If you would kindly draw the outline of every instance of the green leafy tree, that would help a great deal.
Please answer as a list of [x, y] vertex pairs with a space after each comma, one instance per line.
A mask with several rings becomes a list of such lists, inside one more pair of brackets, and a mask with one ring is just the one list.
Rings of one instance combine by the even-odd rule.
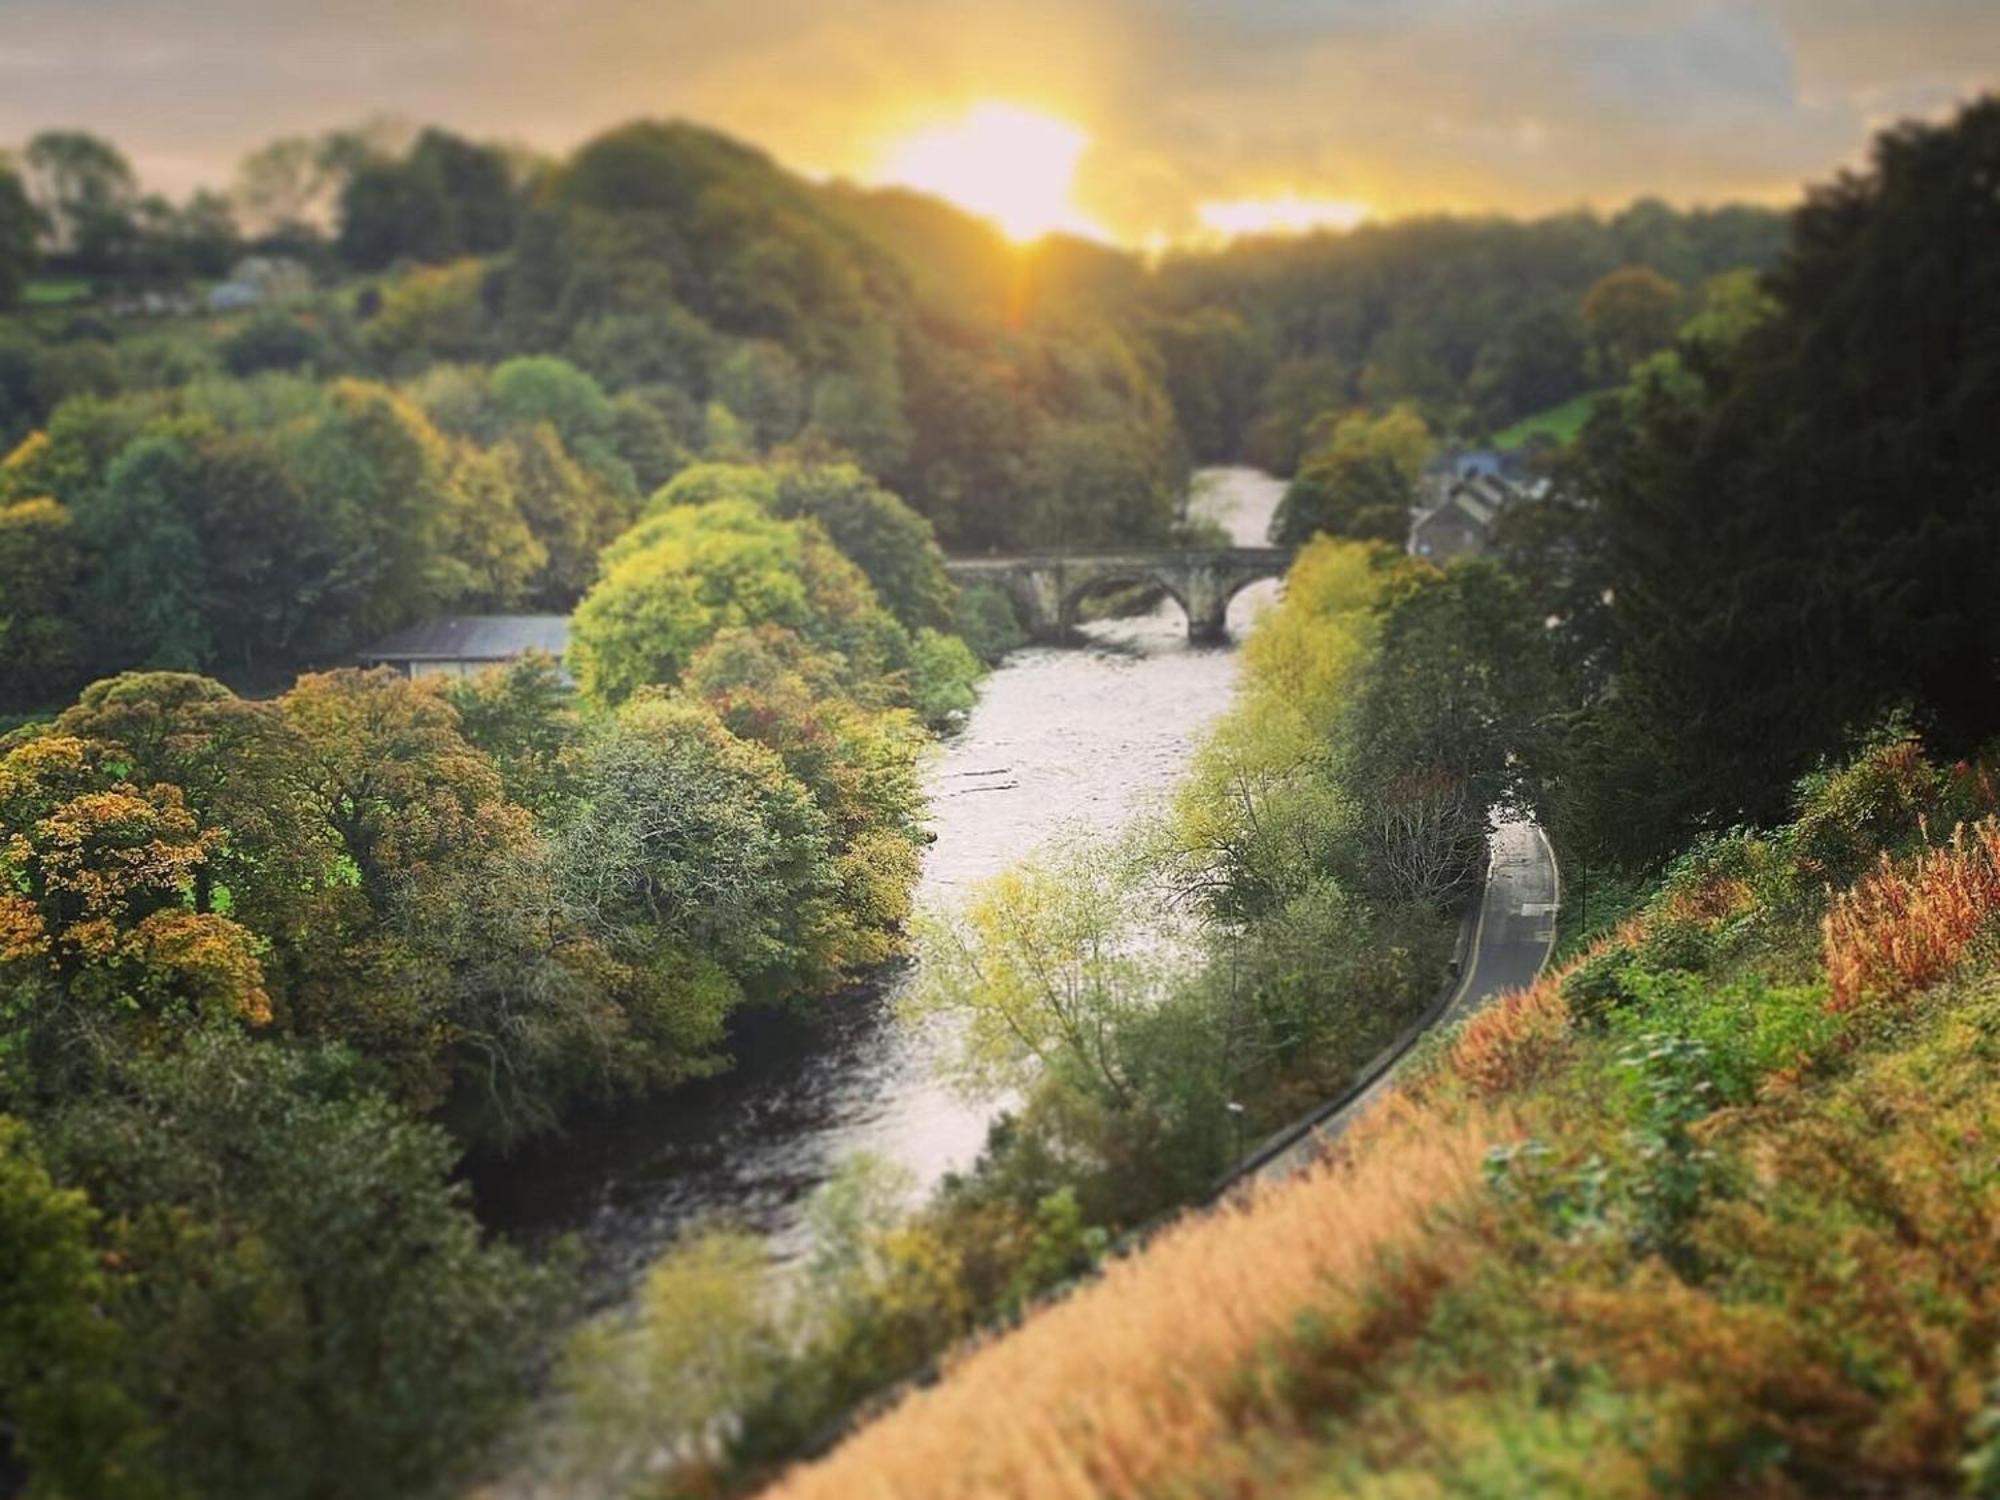
[[1317, 533], [1400, 544], [1407, 535], [1419, 479], [1433, 449], [1428, 429], [1412, 407], [1400, 407], [1376, 419], [1357, 413], [1317, 426], [1296, 475], [1274, 514], [1271, 529], [1272, 540], [1281, 546], [1298, 546]]
[[10, 1458], [25, 1471], [25, 1496], [152, 1497], [168, 1493], [152, 1464], [144, 1416], [119, 1383], [127, 1339], [113, 1316], [117, 1290], [97, 1244], [102, 1219], [83, 1192], [59, 1186], [50, 1176], [25, 1124], [0, 1115], [0, 1415], [9, 1433]]
[[962, 912], [932, 920], [920, 934], [918, 982], [900, 1002], [909, 1017], [948, 1014], [963, 1018], [965, 1040], [959, 1068], [967, 1081], [981, 1088], [1019, 1088], [1051, 1070], [1108, 1108], [1135, 1109], [1141, 1100], [1129, 1058], [1120, 1051], [1121, 1029], [1143, 1010], [1158, 1004], [1175, 971], [1161, 928], [1169, 911], [1134, 887], [1135, 876], [1144, 876], [1128, 850], [1077, 840], [1046, 851], [983, 884]]
[[[200, 1038], [179, 1058], [131, 1066], [118, 1090], [70, 1100], [47, 1127], [47, 1153], [64, 1181], [83, 1187], [105, 1217], [110, 1248], [127, 1272], [114, 1311], [123, 1342], [119, 1384], [160, 1435], [144, 1456], [172, 1492], [221, 1497], [367, 1496], [420, 1490], [463, 1474], [520, 1400], [527, 1355], [552, 1309], [551, 1284], [504, 1245], [487, 1243], [450, 1175], [457, 1150], [441, 1130], [413, 1121], [363, 1084], [351, 1060], [336, 1052], [285, 1049], [218, 1035]], [[115, 1459], [115, 1451], [69, 1454], [73, 1466]]]
[[1445, 570], [1413, 569], [1388, 601], [1378, 656], [1360, 684], [1347, 736], [1345, 776], [1360, 811], [1368, 885], [1387, 899], [1443, 910], [1475, 885], [1483, 865], [1490, 809], [1520, 805], [1528, 795], [1522, 768], [1542, 763], [1543, 727], [1557, 700], [1542, 617], [1513, 580], [1482, 559]]
[[41, 217], [20, 178], [14, 171], [0, 167], [0, 311], [12, 309], [18, 302], [28, 277], [39, 261], [38, 242], [42, 225]]
[[882, 603], [910, 629], [945, 626], [951, 619], [954, 593], [931, 524], [853, 465], [779, 466], [773, 497], [774, 513], [789, 519], [804, 517], [819, 523], [836, 547], [866, 575]]
[[488, 267], [477, 259], [459, 259], [436, 265], [417, 266], [396, 277], [383, 288], [377, 308], [362, 330], [365, 347], [381, 364], [393, 369], [419, 368], [433, 360], [478, 360], [490, 356], [493, 346], [490, 311], [487, 305]]
[[0, 708], [23, 709], [41, 706], [72, 686], [81, 663], [82, 645], [78, 608], [83, 578], [83, 561], [70, 511], [51, 499], [28, 499], [0, 506], [0, 684]]
[[858, 674], [879, 666], [895, 623], [883, 613], [864, 575], [835, 549], [815, 523], [778, 520], [753, 499], [743, 498], [669, 508], [650, 516], [603, 553], [603, 576], [578, 608], [570, 651], [572, 664], [585, 695], [607, 703], [620, 703], [646, 686], [676, 682], [699, 647], [725, 628], [774, 624], [795, 630], [817, 646], [844, 652]]
[[139, 186], [129, 163], [114, 145], [85, 132], [53, 130], [40, 133], [28, 143], [24, 158], [31, 193], [41, 213], [51, 249], [90, 273], [120, 271], [131, 252], [135, 231], [133, 217]]
[[1990, 200], [1970, 187], [2000, 164], [2000, 102], [1985, 99], [1945, 124], [1900, 127], [1877, 138], [1869, 168], [1817, 189], [1794, 215], [1791, 248], [1765, 287], [1776, 306], [1732, 345], [1684, 347], [1684, 379], [1646, 378], [1618, 412], [1586, 433], [1582, 486], [1600, 505], [1605, 583], [1611, 592], [1616, 693], [1588, 707], [1567, 781], [1589, 811], [1571, 835], [1625, 862], [1649, 861], [1682, 844], [1691, 828], [1776, 820], [1794, 778], [1896, 704], [1912, 705], [1939, 745], [1970, 749], [1995, 732], [1990, 664], [1994, 660], [1999, 461], [1988, 426], [1971, 415], [1994, 402], [1994, 285], [1977, 273], [1994, 219]]
[[359, 270], [378, 270], [402, 258], [437, 263], [468, 255], [482, 255], [505, 249], [512, 240], [516, 217], [515, 197], [506, 156], [496, 148], [480, 146], [439, 130], [426, 130], [403, 159], [376, 156], [352, 171], [341, 194], [338, 247], [343, 260]]
[[[696, 702], [645, 695], [629, 704], [591, 738], [580, 765], [590, 801], [562, 835], [564, 877], [593, 927], [613, 952], [678, 979], [696, 958], [713, 962], [754, 994], [773, 999], [828, 975], [823, 939], [835, 878], [826, 816], [773, 750], [733, 736], [709, 708]], [[687, 1016], [689, 1040], [717, 1041], [727, 999], [705, 985], [700, 992], [723, 1006]]]

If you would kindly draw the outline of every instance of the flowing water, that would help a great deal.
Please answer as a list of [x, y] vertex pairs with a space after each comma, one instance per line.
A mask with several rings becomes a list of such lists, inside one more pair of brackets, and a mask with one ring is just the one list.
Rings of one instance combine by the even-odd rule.
[[[903, 1167], [920, 1191], [974, 1160], [1001, 1099], [967, 1099], [946, 1081], [948, 1036], [901, 1027], [893, 1015], [893, 995], [905, 978], [893, 976], [828, 1005], [817, 1023], [767, 1016], [749, 1018], [732, 1038], [738, 1064], [729, 1074], [638, 1105], [575, 1120], [566, 1134], [505, 1161], [482, 1163], [471, 1174], [482, 1220], [528, 1240], [568, 1231], [581, 1238], [600, 1298], [615, 1299], [689, 1221], [714, 1214], [769, 1235], [780, 1260], [804, 1248], [804, 1202], [847, 1158], [864, 1152]], [[1191, 645], [1180, 608], [1169, 600], [1151, 615], [1093, 624], [1081, 646], [1024, 648], [987, 677], [969, 722], [939, 749], [926, 773], [935, 841], [926, 854], [917, 899], [924, 907], [950, 903], [1066, 827], [1116, 830], [1178, 779], [1203, 731], [1231, 701], [1237, 658], [1228, 645]], [[1247, 545], [1260, 545], [1283, 484], [1251, 469], [1207, 470], [1191, 501]], [[1246, 588], [1231, 607], [1231, 635], [1239, 635], [1275, 583]]]

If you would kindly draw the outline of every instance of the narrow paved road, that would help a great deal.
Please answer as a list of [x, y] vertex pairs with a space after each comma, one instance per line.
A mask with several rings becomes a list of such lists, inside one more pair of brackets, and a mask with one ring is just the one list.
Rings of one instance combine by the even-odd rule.
[[[1491, 859], [1484, 896], [1460, 985], [1432, 1026], [1452, 1024], [1465, 1019], [1494, 998], [1534, 982], [1553, 949], [1559, 882], [1553, 851], [1539, 826], [1524, 821], [1502, 823], [1491, 836]], [[1266, 1181], [1286, 1177], [1314, 1159], [1393, 1084], [1401, 1061], [1400, 1056], [1364, 1092], [1323, 1120], [1283, 1152], [1255, 1170], [1255, 1180]]]
[[1441, 1024], [1459, 1021], [1500, 994], [1527, 986], [1538, 976], [1552, 949], [1559, 884], [1553, 853], [1543, 832], [1532, 822], [1513, 822], [1500, 825], [1491, 839], [1492, 854], [1486, 890], [1466, 974]]

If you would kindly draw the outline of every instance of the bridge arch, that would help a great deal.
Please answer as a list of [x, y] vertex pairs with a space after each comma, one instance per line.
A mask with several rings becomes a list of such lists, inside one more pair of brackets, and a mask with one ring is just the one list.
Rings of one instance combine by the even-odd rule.
[[1013, 600], [1031, 637], [1048, 642], [1072, 638], [1078, 608], [1084, 598], [1108, 588], [1133, 584], [1158, 587], [1174, 598], [1184, 611], [1192, 640], [1216, 640], [1225, 637], [1228, 605], [1249, 583], [1282, 576], [1292, 557], [1290, 549], [1233, 547], [1207, 549], [1139, 550], [1093, 553], [1049, 553], [957, 559], [947, 564], [951, 576], [963, 586], [981, 583], [1003, 588]]
[[1094, 595], [1123, 587], [1151, 587], [1159, 589], [1173, 599], [1189, 622], [1190, 632], [1194, 627], [1196, 618], [1182, 587], [1177, 586], [1177, 581], [1152, 568], [1138, 567], [1126, 570], [1115, 569], [1094, 573], [1067, 586], [1058, 599], [1056, 626], [1061, 635], [1068, 636], [1077, 629], [1077, 616], [1084, 602]]
[[1284, 573], [1282, 569], [1245, 570], [1223, 579], [1215, 591], [1213, 608], [1217, 631], [1226, 633], [1228, 610], [1235, 600], [1244, 590], [1260, 583], [1268, 582], [1282, 584]]

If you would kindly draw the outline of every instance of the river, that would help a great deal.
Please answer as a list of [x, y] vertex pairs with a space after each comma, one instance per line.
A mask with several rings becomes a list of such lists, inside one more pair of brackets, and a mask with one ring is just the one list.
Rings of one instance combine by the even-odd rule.
[[[848, 1157], [865, 1152], [903, 1168], [919, 1192], [974, 1160], [1001, 1099], [969, 1099], [945, 1082], [947, 1037], [903, 1028], [892, 1014], [898, 975], [828, 1003], [817, 1022], [768, 1015], [746, 1017], [731, 1038], [739, 1063], [730, 1073], [647, 1102], [577, 1118], [563, 1135], [470, 1172], [481, 1218], [492, 1227], [530, 1242], [567, 1232], [581, 1240], [597, 1301], [615, 1301], [688, 1223], [710, 1215], [769, 1235], [777, 1260], [793, 1258], [805, 1247], [805, 1201]], [[1153, 614], [1088, 625], [1083, 645], [1018, 650], [987, 678], [967, 723], [941, 746], [925, 772], [933, 834], [916, 895], [920, 906], [950, 904], [1066, 826], [1116, 830], [1179, 778], [1203, 732], [1230, 703], [1239, 667], [1233, 648], [1189, 643], [1181, 609], [1169, 599]], [[1191, 506], [1221, 522], [1240, 544], [1261, 546], [1283, 483], [1251, 469], [1213, 469], [1198, 477]], [[1230, 629], [1238, 637], [1275, 583], [1247, 588], [1231, 606]]]

